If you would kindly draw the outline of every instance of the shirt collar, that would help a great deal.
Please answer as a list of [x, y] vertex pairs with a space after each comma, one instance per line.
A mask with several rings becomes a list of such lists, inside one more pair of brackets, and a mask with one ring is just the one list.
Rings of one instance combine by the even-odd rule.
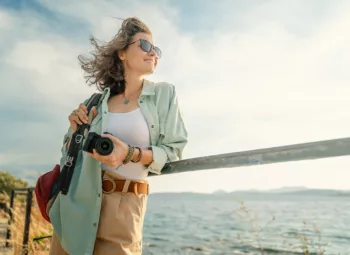
[[155, 95], [155, 87], [154, 83], [148, 80], [144, 79], [143, 83], [143, 87], [142, 90], [141, 95]]
[[[141, 93], [142, 96], [151, 95], [155, 95], [155, 87], [154, 83], [148, 80], [144, 79], [143, 83], [143, 87]], [[110, 88], [108, 87], [104, 89], [103, 94], [103, 98], [107, 96], [108, 98], [110, 94]]]

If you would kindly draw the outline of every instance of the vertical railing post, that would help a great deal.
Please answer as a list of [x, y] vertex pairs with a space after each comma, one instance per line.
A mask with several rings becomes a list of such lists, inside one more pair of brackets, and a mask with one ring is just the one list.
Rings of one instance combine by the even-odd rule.
[[13, 215], [12, 210], [13, 212], [14, 202], [15, 190], [12, 190], [11, 193], [10, 203], [10, 207], [8, 212], [9, 216], [8, 224], [7, 228], [6, 241], [5, 247], [9, 247], [9, 241], [11, 237], [11, 231], [10, 226], [13, 220]]
[[25, 222], [23, 240], [23, 255], [27, 255], [28, 253], [28, 245], [29, 235], [30, 225], [31, 211], [33, 196], [33, 189], [28, 189], [28, 191], [26, 203], [26, 207]]

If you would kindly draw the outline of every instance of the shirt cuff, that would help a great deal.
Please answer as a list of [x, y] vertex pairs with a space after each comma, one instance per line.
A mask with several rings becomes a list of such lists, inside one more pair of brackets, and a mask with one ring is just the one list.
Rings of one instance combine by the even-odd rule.
[[158, 175], [161, 174], [161, 171], [165, 164], [167, 163], [168, 157], [164, 149], [160, 147], [156, 146], [151, 146], [151, 147], [153, 154], [153, 159], [152, 163], [148, 166], [147, 170]]

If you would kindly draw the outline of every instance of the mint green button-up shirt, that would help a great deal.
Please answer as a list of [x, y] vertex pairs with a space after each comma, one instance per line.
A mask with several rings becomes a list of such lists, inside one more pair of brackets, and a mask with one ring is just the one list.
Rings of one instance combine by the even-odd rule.
[[[101, 162], [90, 157], [84, 152], [80, 151], [75, 168], [68, 194], [66, 195], [59, 194], [53, 204], [49, 212], [50, 219], [63, 248], [71, 255], [92, 255], [99, 221], [102, 197], [101, 168]], [[166, 162], [177, 160], [182, 158], [182, 152], [187, 142], [187, 132], [179, 109], [175, 87], [167, 83], [154, 83], [144, 79], [142, 91], [138, 100], [142, 112], [149, 126], [151, 145], [153, 153], [153, 161], [146, 169], [151, 172], [157, 174], [161, 174], [161, 171]], [[108, 107], [107, 102], [110, 95], [110, 89], [106, 88], [103, 92], [102, 97], [102, 102], [98, 108], [98, 114], [93, 120], [91, 124], [90, 132], [95, 132], [100, 134], [107, 130], [108, 116]], [[67, 154], [66, 146], [69, 139], [73, 135], [73, 131], [70, 127], [64, 138], [62, 148], [62, 156], [59, 164], [63, 167]]]

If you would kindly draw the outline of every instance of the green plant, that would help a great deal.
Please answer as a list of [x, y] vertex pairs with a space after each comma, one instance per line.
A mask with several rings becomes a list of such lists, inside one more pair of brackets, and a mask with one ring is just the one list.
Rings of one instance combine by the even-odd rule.
[[12, 189], [19, 188], [27, 188], [29, 183], [19, 178], [14, 177], [14, 176], [7, 172], [0, 170], [0, 193], [5, 193], [9, 195], [11, 195], [11, 193]]

